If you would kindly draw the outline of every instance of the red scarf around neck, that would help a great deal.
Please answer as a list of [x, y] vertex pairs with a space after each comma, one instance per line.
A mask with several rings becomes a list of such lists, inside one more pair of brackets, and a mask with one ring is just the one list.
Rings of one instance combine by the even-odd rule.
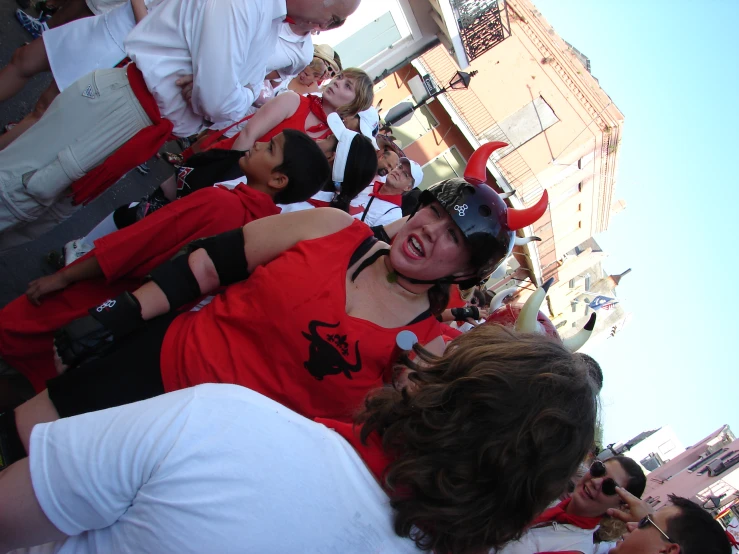
[[402, 207], [402, 194], [388, 195], [381, 194], [379, 191], [385, 184], [379, 181], [375, 181], [373, 185], [373, 190], [370, 196], [374, 197], [379, 199], [393, 204], [399, 207]]
[[[322, 207], [331, 207], [331, 201], [318, 200], [313, 198], [307, 200], [308, 203], [317, 208]], [[353, 216], [359, 214], [363, 213], [363, 208], [360, 206], [354, 206], [350, 205], [348, 213]]]
[[534, 527], [543, 523], [556, 522], [573, 525], [582, 529], [594, 529], [599, 523], [602, 517], [590, 517], [578, 516], [567, 513], [566, 509], [572, 498], [560, 502], [557, 506], [547, 509], [534, 520], [531, 526]]
[[311, 113], [318, 118], [321, 123], [305, 129], [306, 133], [316, 133], [327, 130], [329, 129], [327, 121], [327, 115], [324, 110], [323, 105], [323, 98], [309, 93], [307, 96]]

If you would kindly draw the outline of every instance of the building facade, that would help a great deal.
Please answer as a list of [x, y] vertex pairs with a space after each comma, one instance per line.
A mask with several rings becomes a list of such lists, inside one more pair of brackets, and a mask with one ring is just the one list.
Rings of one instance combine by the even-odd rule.
[[[626, 324], [629, 315], [615, 299], [616, 283], [600, 265], [606, 256], [591, 237], [607, 229], [611, 215], [625, 206], [615, 199], [615, 175], [624, 117], [589, 71], [590, 63], [586, 56], [564, 41], [529, 0], [489, 1], [429, 1], [381, 0], [363, 3], [361, 10], [404, 16], [410, 34], [363, 63], [363, 67], [376, 77], [375, 103], [385, 115], [398, 105], [421, 105], [409, 120], [392, 128], [406, 154], [423, 166], [425, 177], [422, 187], [462, 173], [469, 155], [481, 144], [499, 140], [510, 145], [496, 152], [488, 166], [490, 183], [503, 192], [516, 191], [509, 201], [516, 208], [532, 205], [546, 188], [551, 202], [545, 216], [521, 235], [537, 235], [541, 240], [517, 249], [504, 270], [488, 286], [499, 291], [519, 282], [521, 301], [536, 287], [552, 277], [556, 281], [549, 291], [547, 308], [562, 337], [576, 333], [588, 319], [597, 295], [614, 299], [605, 309], [597, 305], [596, 340], [611, 337]], [[365, 24], [361, 33], [349, 27], [327, 33], [345, 63], [359, 61], [366, 55], [347, 56], [342, 48], [363, 43], [356, 37], [368, 37], [381, 19], [376, 14], [372, 24]], [[428, 96], [445, 88], [460, 70], [477, 72], [466, 90], [449, 90], [428, 101]], [[413, 41], [416, 57], [397, 54], [412, 41], [414, 27], [426, 38]], [[487, 20], [478, 14], [487, 7]]]
[[726, 525], [734, 516], [733, 512], [739, 508], [739, 442], [729, 427], [725, 425], [647, 475], [647, 487], [642, 497], [656, 509], [663, 507], [668, 504], [668, 495], [673, 494], [688, 498], [699, 504]]

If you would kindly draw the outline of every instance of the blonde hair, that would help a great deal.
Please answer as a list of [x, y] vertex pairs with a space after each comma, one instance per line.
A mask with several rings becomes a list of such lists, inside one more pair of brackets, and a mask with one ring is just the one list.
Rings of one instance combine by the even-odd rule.
[[336, 108], [336, 113], [341, 117], [355, 116], [360, 112], [369, 108], [372, 104], [374, 98], [373, 83], [368, 74], [362, 70], [357, 68], [347, 68], [335, 77], [327, 86], [329, 86], [337, 79], [344, 77], [353, 80], [355, 87], [355, 97], [353, 101], [345, 105]]
[[319, 72], [320, 70], [321, 74], [318, 80], [322, 80], [325, 77], [329, 70], [328, 65], [322, 58], [318, 57], [314, 57], [310, 64], [307, 67], [314, 71]]

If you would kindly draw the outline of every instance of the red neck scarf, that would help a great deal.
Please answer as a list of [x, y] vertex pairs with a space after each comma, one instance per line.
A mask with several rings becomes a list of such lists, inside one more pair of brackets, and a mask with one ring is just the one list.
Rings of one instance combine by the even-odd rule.
[[572, 499], [566, 499], [554, 507], [547, 509], [534, 520], [530, 527], [535, 527], [541, 524], [551, 522], [556, 522], [570, 524], [583, 529], [594, 529], [599, 523], [602, 517], [590, 517], [578, 516], [567, 513], [566, 509]]
[[324, 110], [323, 105], [323, 98], [309, 93], [307, 96], [311, 113], [319, 119], [320, 123], [304, 130], [308, 133], [316, 133], [327, 130], [329, 129], [327, 121], [327, 115]]
[[313, 420], [320, 423], [340, 434], [355, 450], [362, 459], [384, 489], [384, 476], [387, 469], [392, 460], [384, 451], [380, 437], [374, 432], [368, 437], [367, 444], [363, 444], [360, 437], [360, 433], [361, 427], [357, 427], [352, 423], [347, 423], [318, 417]]
[[403, 206], [402, 205], [402, 194], [388, 195], [380, 194], [380, 190], [385, 184], [376, 180], [373, 185], [373, 190], [370, 196], [374, 197], [379, 199], [393, 204], [399, 207]]
[[[318, 200], [313, 198], [307, 200], [308, 203], [317, 208], [322, 207], [331, 207], [331, 201]], [[355, 206], [349, 205], [349, 214], [353, 216], [359, 214], [363, 213], [363, 208], [360, 206]]]

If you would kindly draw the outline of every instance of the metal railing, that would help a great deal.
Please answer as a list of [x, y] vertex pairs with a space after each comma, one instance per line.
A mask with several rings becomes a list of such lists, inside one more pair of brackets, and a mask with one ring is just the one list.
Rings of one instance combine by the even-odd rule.
[[451, 5], [454, 11], [461, 37], [468, 59], [471, 61], [479, 57], [510, 36], [510, 24], [505, 3], [497, 0], [451, 0]]

